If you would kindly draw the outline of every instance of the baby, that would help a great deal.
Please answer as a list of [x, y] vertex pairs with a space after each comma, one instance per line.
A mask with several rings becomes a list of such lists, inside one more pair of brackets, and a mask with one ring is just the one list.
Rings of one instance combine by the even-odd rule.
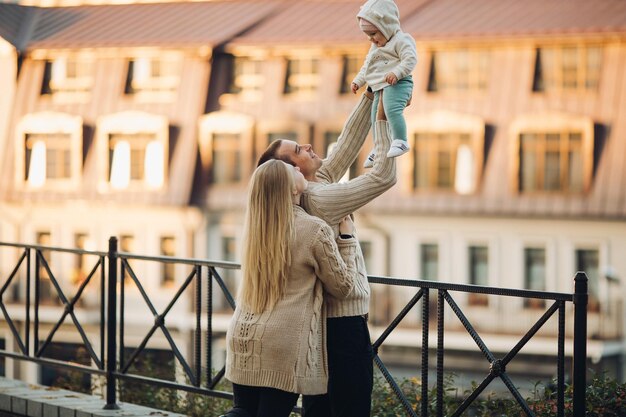
[[[357, 16], [360, 28], [368, 37], [372, 44], [362, 67], [353, 81], [351, 86], [352, 92], [356, 94], [357, 90], [367, 83], [374, 93], [374, 102], [372, 108], [372, 123], [375, 123], [377, 106], [381, 90], [384, 89], [383, 100], [384, 109], [391, 128], [393, 141], [386, 157], [396, 157], [408, 152], [407, 131], [403, 111], [412, 96], [413, 82], [411, 74], [417, 63], [416, 45], [412, 36], [400, 30], [399, 11], [393, 0], [368, 0], [361, 8]], [[372, 150], [364, 163], [365, 168], [373, 167], [374, 153]]]

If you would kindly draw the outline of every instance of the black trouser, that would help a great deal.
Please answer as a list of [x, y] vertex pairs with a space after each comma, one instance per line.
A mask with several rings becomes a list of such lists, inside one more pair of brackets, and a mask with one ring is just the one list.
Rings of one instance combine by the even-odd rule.
[[329, 375], [328, 394], [303, 397], [304, 417], [369, 417], [371, 409], [371, 398], [373, 383], [373, 356], [369, 332], [365, 318], [361, 316], [332, 318], [327, 319], [327, 347], [329, 366]]
[[[241, 385], [233, 383], [234, 405], [233, 409], [226, 414], [226, 416], [267, 417], [288, 417], [296, 403], [299, 395], [295, 393], [292, 393], [272, 388]], [[245, 413], [241, 413], [242, 409]]]

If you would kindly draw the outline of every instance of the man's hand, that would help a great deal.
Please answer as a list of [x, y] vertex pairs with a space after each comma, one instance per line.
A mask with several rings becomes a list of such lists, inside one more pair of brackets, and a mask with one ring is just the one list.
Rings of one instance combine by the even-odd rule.
[[379, 97], [377, 113], [376, 120], [378, 120], [387, 121], [383, 103], [383, 93], [384, 89], [380, 89], [382, 90], [379, 90]]
[[391, 72], [387, 74], [386, 73], [385, 80], [386, 82], [391, 85], [395, 85], [398, 81], [398, 80], [395, 74]]
[[359, 86], [355, 83], [353, 82], [351, 85], [351, 91], [354, 93], [352, 94], [356, 94], [359, 88]]

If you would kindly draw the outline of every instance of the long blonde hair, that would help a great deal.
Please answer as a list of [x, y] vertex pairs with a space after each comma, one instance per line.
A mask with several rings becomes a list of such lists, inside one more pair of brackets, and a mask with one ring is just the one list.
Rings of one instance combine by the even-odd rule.
[[272, 308], [284, 294], [287, 282], [287, 271], [291, 261], [291, 245], [294, 238], [294, 215], [292, 197], [292, 192], [295, 188], [295, 182], [287, 165], [279, 160], [270, 160], [259, 166], [253, 174], [249, 188], [247, 209], [245, 221], [242, 260], [242, 271], [243, 279], [238, 298], [252, 312], [259, 313]]

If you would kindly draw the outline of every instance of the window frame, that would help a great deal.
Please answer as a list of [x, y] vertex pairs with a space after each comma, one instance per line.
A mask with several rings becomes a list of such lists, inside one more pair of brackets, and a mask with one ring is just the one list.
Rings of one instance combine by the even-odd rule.
[[[127, 58], [127, 64], [126, 79], [124, 91], [124, 96], [142, 102], [171, 102], [175, 100], [183, 77], [182, 73], [183, 69], [184, 56], [182, 52], [178, 51], [144, 51], [142, 50]], [[166, 74], [154, 76], [152, 72], [155, 63], [164, 63], [173, 67]], [[148, 74], [144, 77], [137, 77], [135, 74], [137, 62], [146, 64]]]
[[[410, 163], [401, 165], [402, 176], [411, 180], [405, 182], [405, 192], [409, 194], [415, 193], [422, 194], [443, 194], [441, 193], [464, 195], [472, 195], [478, 192], [482, 181], [486, 125], [483, 119], [476, 116], [442, 110], [438, 110], [425, 114], [407, 118], [408, 136], [412, 146]], [[418, 149], [416, 142], [416, 135], [421, 133], [426, 134], [435, 134], [458, 133], [468, 134], [473, 158], [472, 183], [469, 190], [463, 193], [457, 192], [456, 181], [453, 177], [453, 183], [451, 189], [442, 189], [431, 187], [420, 189], [415, 183], [417, 165], [416, 156]]]
[[[15, 142], [16, 146], [15, 159], [15, 171], [14, 182], [17, 188], [30, 191], [45, 190], [63, 190], [68, 191], [77, 188], [81, 183], [83, 160], [83, 117], [57, 112], [47, 112], [31, 113], [26, 115], [21, 118], [16, 127]], [[69, 135], [70, 165], [70, 177], [57, 179], [45, 177], [43, 185], [31, 185], [26, 177], [26, 145], [27, 135]]]
[[[429, 61], [427, 78], [426, 91], [429, 94], [457, 95], [466, 94], [478, 95], [486, 94], [489, 90], [490, 86], [492, 53], [491, 49], [480, 47], [468, 47], [466, 48], [456, 47], [454, 48], [448, 48], [432, 49], [427, 52]], [[453, 79], [458, 85], [458, 73], [460, 69], [459, 58], [458, 54], [465, 51], [468, 55], [468, 73], [466, 77], [467, 81], [467, 88], [461, 88], [453, 86], [443, 88], [437, 84], [437, 56], [449, 55], [454, 59], [454, 63], [442, 64], [439, 67], [450, 70]], [[486, 69], [481, 69], [480, 58], [483, 53], [486, 58]], [[481, 74], [485, 74], [484, 85], [481, 85]]]
[[[317, 97], [320, 91], [322, 84], [322, 73], [321, 68], [323, 65], [324, 60], [319, 54], [308, 52], [306, 53], [296, 53], [284, 57], [284, 71], [283, 96], [305, 99], [312, 99]], [[298, 65], [304, 65], [306, 72], [301, 69], [294, 74], [291, 65], [296, 62], [301, 63]], [[317, 72], [313, 71], [316, 66]]]
[[[91, 97], [91, 91], [95, 82], [95, 74], [96, 60], [94, 54], [82, 51], [81, 52], [72, 54], [67, 53], [45, 57], [43, 58], [44, 74], [41, 87], [41, 97], [50, 97], [55, 103], [84, 103], [89, 101]], [[80, 76], [74, 77], [68, 77], [68, 63], [73, 61], [79, 69]], [[62, 68], [63, 63], [66, 67], [63, 76], [58, 76]]]
[[[509, 160], [511, 168], [510, 177], [510, 187], [514, 194], [523, 195], [574, 195], [585, 194], [589, 192], [593, 181], [594, 145], [594, 124], [591, 118], [557, 113], [546, 113], [542, 114], [523, 115], [518, 117], [510, 124], [509, 134], [511, 146]], [[553, 191], [542, 189], [527, 191], [521, 190], [520, 176], [522, 168], [520, 164], [520, 137], [522, 133], [535, 134], [546, 134], [556, 132], [560, 134], [567, 133], [580, 133], [582, 142], [582, 191], [578, 192], [565, 191], [561, 188], [557, 191]]]
[[[164, 191], [168, 186], [169, 172], [168, 168], [169, 162], [169, 121], [165, 116], [136, 111], [127, 111], [101, 116], [97, 121], [97, 132], [96, 137], [99, 159], [98, 169], [99, 187], [100, 192], [153, 191]], [[161, 146], [163, 158], [162, 164], [162, 181], [160, 185], [151, 186], [147, 183], [145, 169], [143, 180], [134, 180], [130, 177], [128, 186], [123, 188], [115, 188], [110, 180], [111, 168], [110, 136], [115, 134], [124, 135], [130, 135], [145, 134], [154, 136], [154, 141]]]
[[[605, 49], [602, 44], [596, 43], [586, 43], [579, 42], [575, 43], [549, 44], [542, 44], [536, 45], [534, 49], [535, 53], [532, 84], [532, 92], [536, 94], [596, 94], [600, 89], [602, 78], [603, 62], [605, 59]], [[576, 49], [576, 85], [572, 88], [568, 88], [565, 84], [564, 77], [563, 56], [566, 49]], [[597, 78], [593, 87], [587, 87], [588, 80], [587, 75], [590, 71], [589, 58], [588, 52], [592, 49], [599, 49], [599, 62], [597, 70]], [[542, 51], [548, 51], [554, 55], [554, 62], [547, 66], [551, 71], [547, 78], [545, 74], [546, 68], [545, 61], [542, 61]], [[554, 85], [550, 85], [549, 80], [554, 80]]]

